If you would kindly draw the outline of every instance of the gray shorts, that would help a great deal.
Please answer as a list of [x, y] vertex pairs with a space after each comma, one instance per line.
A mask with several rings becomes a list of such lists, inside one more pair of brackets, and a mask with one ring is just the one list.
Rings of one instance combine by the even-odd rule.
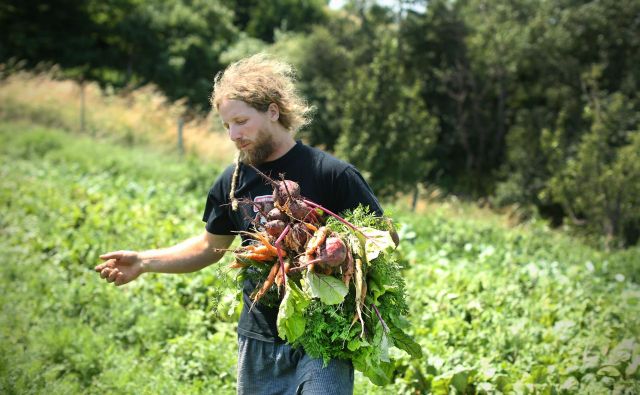
[[324, 368], [322, 359], [311, 358], [300, 349], [293, 349], [287, 344], [266, 342], [238, 335], [238, 344], [239, 348], [238, 359], [237, 393], [241, 395], [269, 394], [340, 395], [353, 395], [354, 372], [351, 361], [340, 360], [336, 359], [332, 360]]

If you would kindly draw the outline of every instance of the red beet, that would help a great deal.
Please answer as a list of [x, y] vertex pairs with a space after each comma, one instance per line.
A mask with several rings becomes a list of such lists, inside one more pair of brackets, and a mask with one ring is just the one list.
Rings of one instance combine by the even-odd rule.
[[270, 221], [277, 220], [286, 221], [287, 217], [286, 216], [281, 210], [277, 208], [273, 208], [268, 212], [267, 216], [267, 220]]
[[289, 210], [292, 216], [298, 220], [302, 220], [306, 222], [315, 222], [315, 214], [314, 210], [301, 200], [295, 200], [289, 203]]
[[328, 237], [323, 245], [320, 246], [319, 251], [318, 258], [321, 264], [333, 267], [337, 267], [345, 261], [347, 254], [347, 248], [343, 241], [338, 237]]
[[277, 185], [274, 189], [273, 194], [274, 203], [280, 206], [284, 206], [288, 200], [292, 199], [295, 200], [300, 199], [300, 188], [299, 184], [293, 181], [289, 180], [282, 181], [278, 181]]
[[272, 221], [268, 221], [265, 225], [265, 229], [266, 231], [270, 236], [277, 237], [283, 232], [286, 226], [285, 222], [281, 220], [270, 220]]
[[294, 223], [291, 227], [291, 231], [287, 235], [285, 239], [285, 246], [289, 249], [298, 252], [304, 251], [304, 247], [309, 237], [308, 233], [305, 226], [301, 223]]

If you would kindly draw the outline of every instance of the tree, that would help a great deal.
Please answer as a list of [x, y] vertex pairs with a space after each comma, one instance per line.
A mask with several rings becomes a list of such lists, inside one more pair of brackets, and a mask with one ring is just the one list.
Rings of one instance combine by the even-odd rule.
[[26, 68], [34, 67], [42, 62], [54, 63], [61, 66], [64, 74], [80, 80], [91, 79], [117, 88], [155, 83], [173, 100], [187, 98], [193, 107], [207, 108], [213, 74], [222, 67], [218, 59], [221, 53], [238, 34], [232, 24], [233, 13], [219, 1], [189, 0], [148, 1], [138, 0], [93, 0], [87, 1], [59, 0], [37, 1], [26, 0], [0, 7], [0, 24], [3, 28], [0, 49], [0, 62], [13, 58], [26, 61]]
[[[586, 135], [594, 132], [594, 120], [584, 109], [592, 107], [591, 90], [585, 88], [596, 81], [601, 99], [618, 92], [632, 101], [637, 100], [637, 83], [640, 79], [640, 69], [636, 66], [640, 59], [640, 26], [633, 20], [640, 11], [640, 3], [633, 1], [618, 1], [608, 0], [588, 3], [570, 0], [561, 2], [544, 2], [537, 7], [523, 34], [526, 43], [517, 60], [516, 89], [512, 98], [513, 123], [507, 135], [506, 160], [501, 170], [503, 181], [497, 187], [498, 200], [504, 203], [533, 204], [544, 216], [551, 216], [555, 224], [562, 223], [563, 217], [572, 215], [559, 192], [557, 182], [553, 194], [548, 187], [549, 182], [563, 174], [567, 160], [574, 161]], [[629, 131], [638, 128], [633, 126], [628, 126]], [[596, 76], [588, 76], [597, 70]]]
[[[595, 67], [592, 73], [584, 78], [584, 89], [589, 102], [584, 111], [585, 118], [591, 120], [591, 128], [580, 140], [575, 152], [554, 175], [549, 181], [547, 190], [553, 199], [559, 201], [573, 222], [584, 226], [589, 230], [604, 233], [607, 246], [612, 246], [615, 241], [621, 245], [625, 243], [625, 232], [640, 222], [640, 103], [618, 92], [608, 95], [599, 90], [596, 81], [600, 68]], [[545, 145], [549, 151], [558, 146], [552, 140]], [[626, 242], [631, 243], [636, 241], [629, 238]]]
[[419, 95], [420, 89], [419, 82], [405, 81], [406, 76], [398, 60], [398, 39], [383, 36], [380, 40], [380, 48], [370, 66], [360, 70], [353, 81], [349, 83], [343, 93], [344, 113], [337, 148], [339, 155], [353, 163], [364, 171], [374, 191], [382, 197], [389, 197], [401, 192], [412, 192], [430, 168], [429, 154], [433, 147], [438, 130], [437, 121], [427, 110]]
[[234, 0], [231, 6], [235, 13], [234, 23], [241, 30], [245, 32], [251, 37], [257, 38], [263, 41], [271, 43], [275, 41], [275, 30], [298, 32], [309, 32], [314, 24], [322, 24], [326, 19], [327, 0], [280, 0], [272, 1], [250, 0]]

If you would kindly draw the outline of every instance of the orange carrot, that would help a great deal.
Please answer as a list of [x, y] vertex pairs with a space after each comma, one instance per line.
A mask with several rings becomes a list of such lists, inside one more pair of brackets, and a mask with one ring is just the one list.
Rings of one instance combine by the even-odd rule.
[[258, 301], [269, 289], [273, 284], [275, 280], [276, 275], [279, 270], [279, 262], [276, 262], [272, 267], [265, 281], [258, 292], [257, 292], [253, 298], [254, 302]]
[[246, 259], [248, 259], [261, 262], [265, 262], [273, 260], [274, 257], [270, 255], [261, 254], [257, 253], [246, 253], [242, 254], [238, 254], [238, 257]]
[[317, 227], [310, 223], [308, 223], [304, 222], [304, 224], [307, 228], [313, 232], [315, 232], [319, 229]]
[[248, 266], [248, 264], [240, 262], [236, 260], [236, 261], [233, 262], [229, 267], [233, 269], [240, 269]]
[[276, 247], [272, 246], [267, 238], [261, 233], [256, 233], [255, 235], [271, 253], [275, 256], [277, 256], [277, 251]]

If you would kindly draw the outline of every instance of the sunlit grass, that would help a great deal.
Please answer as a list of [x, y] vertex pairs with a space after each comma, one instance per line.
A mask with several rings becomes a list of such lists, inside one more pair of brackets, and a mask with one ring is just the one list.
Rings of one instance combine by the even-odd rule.
[[[25, 72], [19, 72], [4, 76], [0, 81], [0, 119], [7, 121], [26, 120], [35, 124], [57, 127], [71, 131], [82, 132], [100, 138], [105, 137], [127, 144], [148, 144], [170, 151], [178, 151], [178, 123], [181, 116], [186, 113], [186, 107], [183, 101], [169, 102], [154, 86], [146, 86], [130, 91], [115, 93], [110, 89], [103, 89], [95, 83], [84, 83], [84, 126], [82, 127], [81, 105], [82, 87], [77, 81], [56, 78], [56, 70], [47, 72], [36, 74]], [[233, 158], [235, 148], [221, 128], [217, 115], [210, 113], [205, 117], [193, 116], [184, 122], [183, 131], [183, 143], [185, 152], [207, 160], [212, 160], [219, 163], [228, 162]]]

